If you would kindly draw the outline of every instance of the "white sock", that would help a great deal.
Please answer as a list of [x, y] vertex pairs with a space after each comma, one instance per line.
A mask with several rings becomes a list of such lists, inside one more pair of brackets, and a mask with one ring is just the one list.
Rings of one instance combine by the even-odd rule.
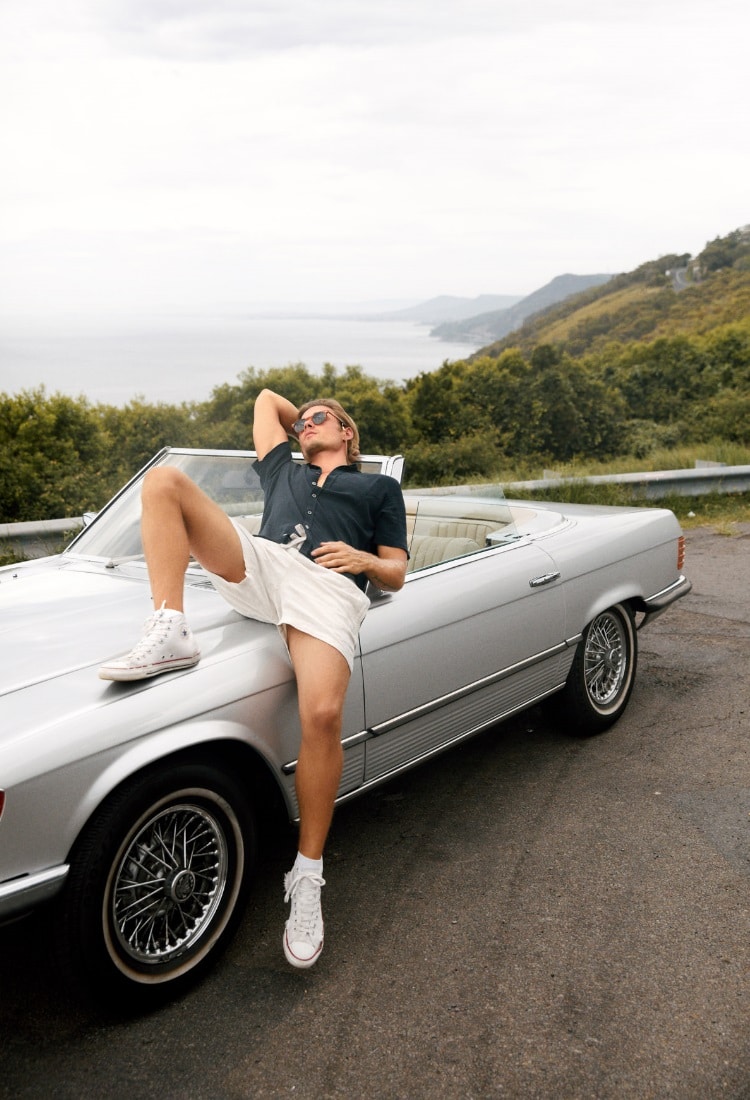
[[183, 612], [166, 607], [166, 601], [164, 600], [160, 607], [155, 607], [155, 612], [160, 613], [165, 617], [172, 618], [183, 614]]
[[301, 871], [314, 873], [322, 876], [323, 868], [323, 859], [311, 859], [298, 852], [295, 862], [294, 867]]

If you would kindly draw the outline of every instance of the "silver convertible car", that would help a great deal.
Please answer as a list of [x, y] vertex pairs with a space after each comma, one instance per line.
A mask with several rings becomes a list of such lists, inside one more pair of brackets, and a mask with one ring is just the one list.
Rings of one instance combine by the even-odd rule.
[[[97, 666], [127, 649], [152, 609], [140, 538], [140, 485], [145, 468], [92, 519], [62, 554], [0, 569], [0, 921], [45, 906], [55, 955], [67, 981], [141, 1007], [184, 988], [210, 966], [231, 935], [250, 891], [259, 828], [279, 812], [293, 823], [297, 817], [294, 781], [299, 735], [294, 677], [277, 628], [243, 618], [221, 600], [203, 570], [192, 562], [186, 574], [186, 612], [203, 654], [197, 667], [131, 683], [103, 682]], [[682, 571], [684, 542], [673, 513], [656, 508], [576, 506], [509, 501], [502, 496], [423, 493], [405, 494], [410, 535], [409, 571], [404, 588], [391, 596], [373, 590], [344, 710], [342, 802], [511, 715], [555, 695], [555, 712], [576, 735], [596, 735], [616, 721], [628, 703], [636, 673], [638, 629], [691, 589]], [[177, 465], [252, 532], [258, 529], [263, 501], [252, 452], [164, 449], [148, 465]], [[401, 478], [400, 457], [364, 456], [361, 468]]]

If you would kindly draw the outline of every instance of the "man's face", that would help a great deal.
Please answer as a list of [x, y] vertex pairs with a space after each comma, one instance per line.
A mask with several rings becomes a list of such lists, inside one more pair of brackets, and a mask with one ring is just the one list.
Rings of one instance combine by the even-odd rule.
[[[297, 434], [303, 455], [307, 461], [323, 451], [337, 450], [346, 445], [347, 435], [340, 421], [331, 410], [324, 406], [315, 405], [306, 410], [300, 419], [304, 421], [304, 427]], [[321, 423], [314, 423], [313, 418], [319, 419], [324, 416]]]

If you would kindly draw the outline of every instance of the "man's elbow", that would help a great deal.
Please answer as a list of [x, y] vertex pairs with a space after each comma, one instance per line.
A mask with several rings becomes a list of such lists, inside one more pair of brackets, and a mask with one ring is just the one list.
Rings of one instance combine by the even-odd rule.
[[403, 586], [405, 582], [407, 569], [406, 561], [397, 571], [394, 571], [394, 575], [390, 586], [390, 590], [395, 592], [400, 590]]

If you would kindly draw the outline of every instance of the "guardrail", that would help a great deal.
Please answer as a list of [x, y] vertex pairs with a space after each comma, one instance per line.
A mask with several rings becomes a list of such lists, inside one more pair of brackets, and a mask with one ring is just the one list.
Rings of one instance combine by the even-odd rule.
[[695, 497], [712, 493], [736, 493], [750, 491], [750, 466], [724, 466], [713, 464], [709, 466], [697, 466], [693, 469], [612, 475], [600, 475], [574, 479], [546, 479], [512, 483], [503, 487], [507, 490], [526, 492], [576, 482], [595, 484], [616, 484], [628, 486], [633, 490], [633, 495], [639, 499], [656, 500], [673, 495]]
[[717, 463], [691, 469], [567, 478], [546, 475], [543, 479], [514, 482], [499, 482], [414, 490], [414, 492], [442, 495], [450, 494], [473, 495], [485, 495], [493, 488], [501, 488], [506, 496], [526, 498], [541, 490], [547, 492], [553, 488], [575, 484], [614, 484], [630, 486], [635, 500], [656, 500], [675, 495], [693, 497], [714, 493], [738, 493], [750, 490], [750, 466], [724, 466]]
[[84, 525], [83, 517], [5, 524], [0, 524], [0, 553], [17, 557], [36, 558], [58, 553]]
[[[698, 465], [693, 469], [569, 478], [546, 477], [538, 480], [500, 483], [501, 488], [508, 496], [532, 497], [535, 492], [573, 483], [604, 484], [617, 484], [630, 486], [636, 499], [652, 501], [673, 495], [694, 497], [714, 493], [734, 493], [750, 491], [750, 466], [724, 466], [716, 464]], [[85, 524], [82, 517], [0, 525], [0, 552], [17, 557], [37, 558], [59, 552]], [[499, 485], [495, 483], [435, 488], [415, 491], [439, 495], [486, 495], [488, 490]]]

